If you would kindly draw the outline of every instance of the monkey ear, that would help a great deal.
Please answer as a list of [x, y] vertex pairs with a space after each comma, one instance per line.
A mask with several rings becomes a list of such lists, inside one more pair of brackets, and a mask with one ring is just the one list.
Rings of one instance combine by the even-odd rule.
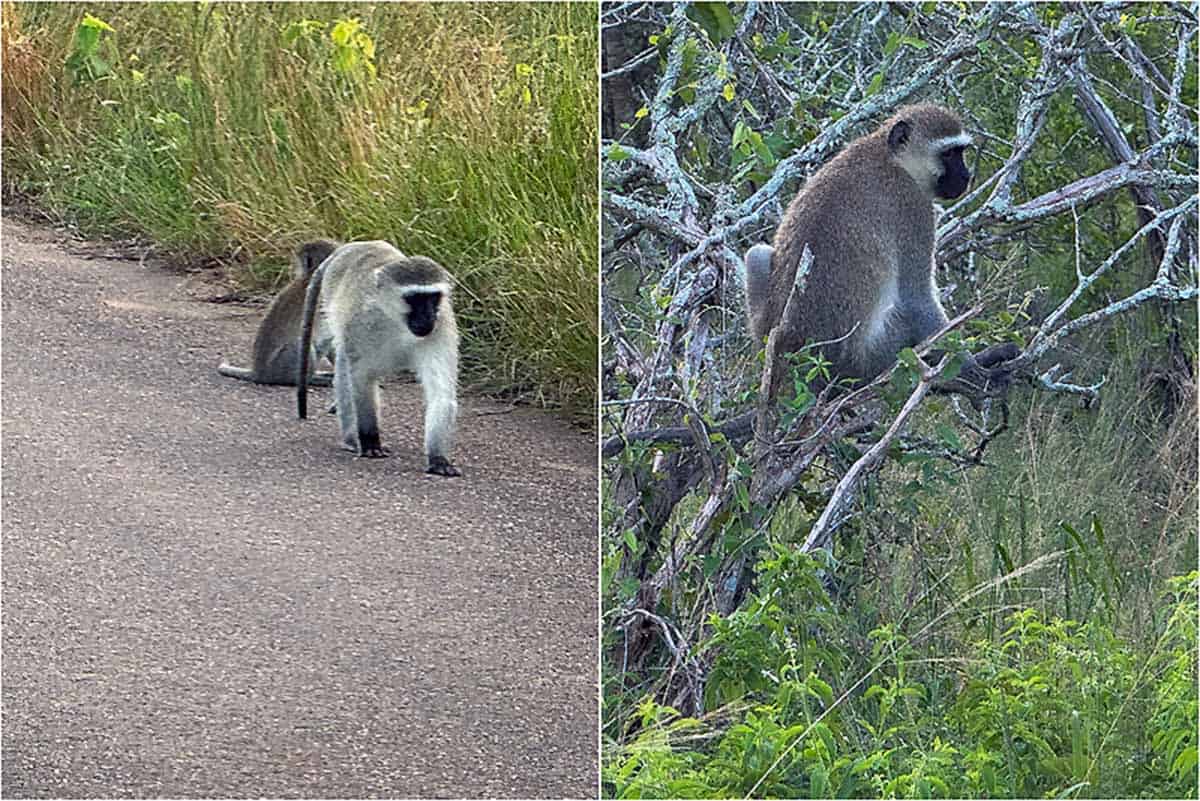
[[909, 140], [911, 126], [906, 120], [898, 120], [892, 127], [888, 135], [888, 140], [889, 148], [893, 153], [897, 152], [905, 146]]

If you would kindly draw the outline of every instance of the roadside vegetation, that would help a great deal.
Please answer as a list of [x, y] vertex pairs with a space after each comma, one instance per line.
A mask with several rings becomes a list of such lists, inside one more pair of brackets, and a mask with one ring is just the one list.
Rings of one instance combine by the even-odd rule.
[[583, 2], [546, 4], [3, 4], [4, 189], [79, 227], [83, 234], [141, 238], [179, 259], [215, 259], [244, 287], [265, 291], [283, 280], [292, 248], [310, 237], [390, 239], [406, 252], [434, 256], [455, 275], [467, 381], [521, 400], [556, 407], [585, 423], [593, 419], [596, 385], [596, 6]]

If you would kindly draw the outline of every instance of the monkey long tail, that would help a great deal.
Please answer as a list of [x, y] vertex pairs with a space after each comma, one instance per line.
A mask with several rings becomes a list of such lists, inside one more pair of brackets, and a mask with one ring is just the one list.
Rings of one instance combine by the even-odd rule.
[[307, 391], [309, 380], [310, 361], [312, 352], [311, 343], [316, 310], [327, 262], [323, 262], [313, 274], [308, 286], [306, 294], [299, 345], [299, 367], [296, 381], [297, 391], [297, 410], [299, 419], [307, 419]]
[[[605, 441], [602, 447], [602, 458], [611, 458], [621, 453], [627, 445], [636, 442], [668, 442], [680, 444], [692, 442], [694, 437], [692, 430], [686, 427], [672, 427], [668, 428], [638, 431], [623, 435], [616, 435]], [[740, 439], [753, 431], [754, 412], [746, 412], [712, 429], [712, 433], [720, 433], [732, 440]]]

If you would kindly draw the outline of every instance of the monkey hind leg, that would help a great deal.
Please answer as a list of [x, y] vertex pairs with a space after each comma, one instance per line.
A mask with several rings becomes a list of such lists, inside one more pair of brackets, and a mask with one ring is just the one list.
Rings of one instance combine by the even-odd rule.
[[770, 326], [765, 319], [770, 289], [771, 262], [774, 248], [765, 244], [757, 244], [748, 250], [745, 257], [744, 283], [748, 316], [752, 335], [759, 341], [768, 334]]
[[391, 455], [390, 449], [382, 444], [378, 421], [379, 397], [379, 386], [376, 380], [371, 379], [360, 385], [355, 387], [354, 397], [357, 434], [359, 445], [358, 456], [369, 458], [385, 458]]

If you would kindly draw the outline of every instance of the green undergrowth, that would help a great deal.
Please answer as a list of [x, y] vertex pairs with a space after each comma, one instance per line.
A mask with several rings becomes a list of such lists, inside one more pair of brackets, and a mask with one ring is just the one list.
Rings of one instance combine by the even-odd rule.
[[[1078, 364], [1082, 375], [1109, 375], [1098, 405], [1087, 408], [1073, 398], [1018, 387], [1011, 395], [1009, 428], [988, 446], [981, 466], [963, 467], [922, 453], [897, 454], [866, 489], [854, 521], [842, 528], [831, 555], [803, 556], [796, 551], [821, 509], [799, 491], [776, 509], [766, 530], [750, 530], [731, 519], [718, 541], [754, 553], [756, 578], [748, 598], [728, 617], [710, 617], [700, 632], [685, 631], [690, 656], [709, 668], [700, 687], [705, 714], [687, 718], [665, 704], [661, 686], [687, 687], [688, 670], [665, 654], [659, 662], [622, 672], [622, 631], [611, 624], [631, 598], [614, 570], [627, 543], [605, 545], [604, 792], [615, 797], [938, 798], [1198, 798], [1197, 781], [1197, 513], [1195, 396], [1171, 414], [1141, 368], [1147, 343], [1117, 335], [1110, 352]], [[694, 577], [708, 574], [700, 563], [679, 575], [655, 612], [678, 621], [709, 592]], [[953, 413], [947, 400], [930, 400], [910, 432], [913, 440], [935, 441]]]
[[468, 378], [525, 400], [562, 408], [582, 421], [594, 418], [597, 327], [596, 6], [588, 3], [522, 4], [4, 4], [4, 189], [27, 196], [91, 234], [144, 237], [179, 258], [216, 257], [238, 281], [261, 287], [278, 283], [294, 246], [315, 236], [391, 240], [406, 252], [433, 256], [453, 271]]
[[603, 774], [605, 794], [622, 798], [1196, 798], [1196, 664], [1197, 573], [1171, 580], [1160, 611], [1145, 633], [1150, 645], [1116, 635], [1109, 624], [1048, 616], [1030, 607], [1010, 607], [994, 636], [977, 635], [955, 646], [929, 647], [942, 625], [936, 622], [903, 634], [904, 624], [859, 628], [860, 615], [835, 614], [811, 559], [779, 546], [760, 563], [760, 585], [736, 613], [715, 623], [710, 648], [717, 649], [707, 691], [717, 703], [704, 719], [686, 718], [645, 696], [631, 700], [620, 739], [606, 735]]

